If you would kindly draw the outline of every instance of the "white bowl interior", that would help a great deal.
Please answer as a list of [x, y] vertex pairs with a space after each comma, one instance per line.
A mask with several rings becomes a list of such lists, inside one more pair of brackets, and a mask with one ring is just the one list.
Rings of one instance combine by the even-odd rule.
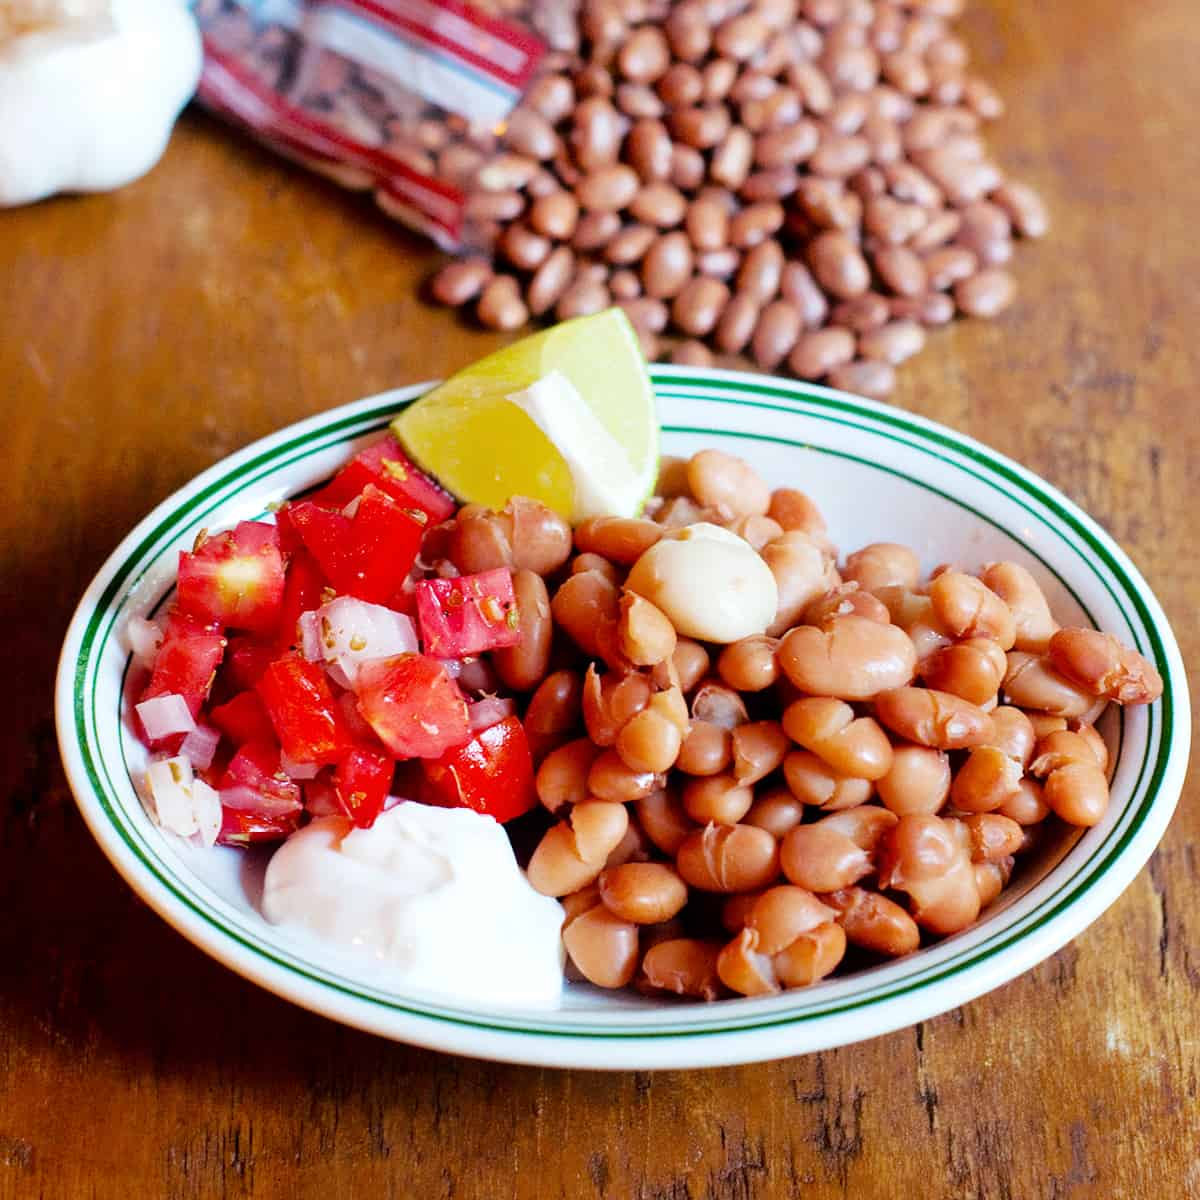
[[[1064, 837], [1025, 870], [978, 926], [911, 957], [778, 997], [699, 1007], [570, 984], [560, 1013], [498, 1011], [482, 996], [470, 1003], [389, 991], [385, 981], [351, 961], [313, 958], [311, 944], [292, 942], [255, 911], [265, 855], [193, 849], [153, 828], [134, 793], [146, 756], [122, 713], [121, 692], [135, 686], [118, 633], [128, 616], [153, 612], [169, 593], [177, 554], [203, 525], [213, 529], [265, 513], [268, 505], [322, 480], [377, 430], [402, 393], [354, 405], [294, 427], [214, 468], [158, 510], [119, 548], [82, 605], [64, 652], [59, 721], [73, 731], [63, 749], [82, 807], [104, 848], [139, 891], [180, 929], [235, 968], [303, 1004], [390, 1035], [497, 1057], [594, 1065], [656, 1065], [762, 1057], [881, 1033], [979, 994], [1045, 957], [1111, 903], [1153, 847], [1171, 812], [1186, 751], [1186, 696], [1173, 639], [1153, 597], [1123, 555], [1069, 503], [1018, 469], [947, 431], [851, 398], [759, 379], [658, 369], [664, 453], [684, 455], [710, 445], [744, 456], [773, 484], [799, 486], [818, 502], [843, 553], [871, 541], [900, 541], [918, 549], [926, 569], [947, 560], [969, 569], [1005, 557], [1025, 564], [1042, 583], [1060, 622], [1104, 627], [1157, 660], [1168, 680], [1173, 714], [1146, 708], [1108, 714], [1101, 727], [1117, 760], [1112, 787], [1114, 801], [1103, 823], [1077, 839]], [[703, 1052], [660, 1041], [671, 1034], [710, 1038]], [[623, 1037], [618, 1047], [586, 1046], [586, 1038]], [[437, 1021], [458, 1022], [477, 1032], [443, 1031]], [[82, 693], [89, 702], [82, 715], [72, 700]]]

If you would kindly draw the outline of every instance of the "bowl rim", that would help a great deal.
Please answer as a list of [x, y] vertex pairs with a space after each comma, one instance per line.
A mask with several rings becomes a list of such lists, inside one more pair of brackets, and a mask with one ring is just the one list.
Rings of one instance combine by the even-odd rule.
[[[190, 501], [220, 495], [222, 484], [259, 465], [278, 471], [280, 453], [327, 435], [344, 442], [386, 425], [386, 418], [433, 385], [425, 383], [390, 391], [326, 411], [269, 434], [211, 466], [157, 505], [116, 547], [85, 591], [65, 637], [56, 686], [56, 720], [67, 777], [86, 822], [105, 853], [142, 899], [195, 944], [245, 977], [309, 1009], [382, 1035], [439, 1049], [516, 1062], [605, 1068], [715, 1065], [749, 1061], [848, 1043], [891, 1031], [963, 1003], [1018, 975], [1060, 948], [1112, 904], [1149, 858], [1174, 810], [1185, 774], [1191, 726], [1186, 678], [1177, 644], [1156, 597], [1120, 547], [1066, 496], [1031, 472], [966, 435], [909, 412], [828, 388], [739, 372], [660, 366], [651, 369], [656, 390], [685, 398], [712, 399], [704, 391], [732, 390], [753, 406], [853, 423], [932, 454], [952, 470], [964, 470], [998, 487], [980, 471], [992, 473], [1039, 504], [1089, 548], [1121, 584], [1151, 642], [1150, 650], [1166, 682], [1157, 760], [1137, 817], [1082, 886], [999, 946], [973, 951], [973, 960], [956, 966], [952, 950], [944, 972], [888, 989], [886, 965], [854, 978], [869, 981], [828, 1012], [820, 1008], [821, 987], [770, 1000], [730, 1000], [716, 1006], [677, 1006], [659, 1029], [601, 1028], [506, 1014], [498, 1009], [460, 1008], [415, 996], [375, 993], [356, 979], [352, 993], [328, 982], [328, 970], [310, 974], [246, 941], [187, 898], [124, 836], [92, 760], [84, 706], [97, 620], [137, 586], [126, 587], [122, 571]], [[933, 970], [945, 942], [904, 961], [925, 960]], [[700, 427], [670, 426], [678, 432], [706, 432]], [[873, 1019], [851, 1023], [850, 1011]], [[680, 1019], [688, 1012], [708, 1017]]]

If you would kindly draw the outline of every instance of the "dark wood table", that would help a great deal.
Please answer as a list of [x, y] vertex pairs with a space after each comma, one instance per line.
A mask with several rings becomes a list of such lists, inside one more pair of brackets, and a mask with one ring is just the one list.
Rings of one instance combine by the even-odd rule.
[[[1154, 860], [1107, 915], [1052, 960], [963, 1010], [850, 1048], [760, 1066], [690, 1073], [608, 1075], [515, 1068], [446, 1057], [356, 1033], [277, 1000], [208, 960], [133, 897], [89, 838], [63, 780], [51, 717], [52, 670], [66, 622], [84, 585], [124, 532], [157, 501], [215, 459], [286, 422], [388, 386], [441, 375], [500, 343], [419, 301], [416, 287], [436, 255], [358, 201], [274, 159], [201, 115], [187, 115], [159, 169], [127, 191], [0, 214], [0, 1197], [211, 1197], [215, 1196], [747, 1200], [759, 1197], [1127, 1198], [1200, 1196], [1200, 795], [1192, 784]], [[1000, 322], [958, 324], [903, 370], [896, 402], [980, 437], [1063, 487], [1123, 543], [1158, 592], [1189, 659], [1200, 653], [1200, 408], [1200, 205], [1200, 13], [1194, 0], [978, 1], [966, 23], [977, 57], [1010, 104], [996, 135], [1000, 159], [1043, 190], [1056, 218], [1052, 238], [1019, 254], [1020, 302]]]

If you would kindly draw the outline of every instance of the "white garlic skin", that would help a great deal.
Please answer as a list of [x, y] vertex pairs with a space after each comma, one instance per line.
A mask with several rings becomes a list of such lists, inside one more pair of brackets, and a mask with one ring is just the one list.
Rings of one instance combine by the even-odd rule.
[[203, 58], [197, 22], [181, 0], [111, 0], [77, 15], [68, 5], [65, 23], [35, 28], [0, 42], [0, 207], [27, 204], [60, 192], [92, 192], [115, 189], [143, 175], [160, 159], [178, 114], [196, 89]]

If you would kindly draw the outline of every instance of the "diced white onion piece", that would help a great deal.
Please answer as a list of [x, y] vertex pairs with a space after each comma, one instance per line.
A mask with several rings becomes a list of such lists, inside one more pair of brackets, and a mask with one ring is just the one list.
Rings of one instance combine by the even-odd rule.
[[458, 659], [439, 659], [438, 662], [444, 667], [451, 678], [457, 679], [461, 673], [464, 665], [462, 660]]
[[137, 705], [136, 709], [148, 737], [155, 741], [181, 733], [189, 733], [197, 727], [183, 697], [176, 693], [168, 693], [143, 701]]
[[180, 746], [179, 754], [189, 760], [195, 770], [203, 770], [211, 765], [221, 737], [220, 731], [208, 725], [197, 725], [187, 735]]
[[320, 769], [317, 763], [302, 763], [291, 760], [286, 753], [281, 751], [280, 758], [280, 766], [284, 773], [293, 780], [310, 780], [316, 777]]
[[219, 790], [220, 803], [231, 810], [249, 812], [268, 817], [287, 815], [298, 811], [302, 806], [299, 800], [291, 801], [281, 797], [268, 795], [244, 784], [239, 784]]
[[164, 830], [188, 838], [199, 831], [194, 805], [193, 794], [194, 777], [191, 765], [184, 757], [153, 761], [148, 768], [146, 776], [150, 794], [147, 809], [152, 819]]
[[353, 685], [351, 679], [336, 661], [326, 663], [326, 670], [329, 677], [338, 687], [344, 689], [348, 692], [353, 690]]
[[164, 634], [162, 628], [156, 623], [139, 616], [133, 616], [127, 622], [125, 628], [127, 646], [137, 664], [148, 669], [152, 668], [156, 657], [161, 646]]
[[202, 779], [194, 779], [191, 790], [194, 813], [198, 829], [197, 835], [202, 846], [208, 848], [214, 845], [222, 825], [222, 810], [218, 792]]
[[357, 741], [371, 744], [376, 736], [373, 729], [363, 717], [358, 708], [357, 696], [351, 692], [347, 692], [338, 697], [338, 702], [350, 733]]
[[314, 817], [337, 815], [343, 815], [340, 807], [337, 802], [334, 787], [327, 778], [317, 778], [303, 785], [304, 802], [306, 810]]
[[302, 613], [297, 622], [301, 637], [301, 650], [304, 658], [309, 661], [320, 662], [324, 657], [324, 651], [321, 642], [320, 617], [316, 610]]
[[512, 698], [489, 697], [468, 705], [468, 714], [473, 734], [478, 734], [516, 713], [516, 703]]
[[343, 516], [349, 519], [353, 519], [356, 515], [361, 501], [361, 493], [346, 504], [341, 511]]
[[341, 679], [334, 678], [343, 686], [353, 689], [357, 683], [358, 670], [362, 663], [419, 651], [419, 644], [414, 626], [407, 616], [384, 607], [351, 597], [338, 597], [318, 610], [321, 647], [326, 663], [341, 672]]

